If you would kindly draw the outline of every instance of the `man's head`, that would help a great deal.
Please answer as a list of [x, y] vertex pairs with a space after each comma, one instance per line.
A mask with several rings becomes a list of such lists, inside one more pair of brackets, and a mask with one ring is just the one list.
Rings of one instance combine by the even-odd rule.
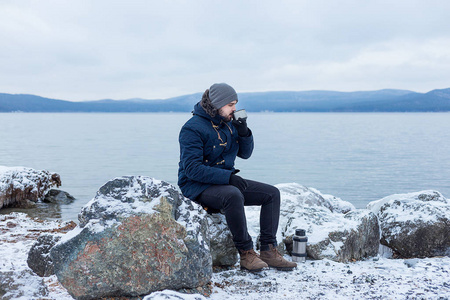
[[232, 87], [225, 83], [216, 83], [211, 86], [209, 90], [209, 96], [211, 103], [215, 109], [217, 109], [219, 114], [228, 122], [232, 119], [232, 114], [237, 110], [235, 106], [238, 101], [237, 93]]

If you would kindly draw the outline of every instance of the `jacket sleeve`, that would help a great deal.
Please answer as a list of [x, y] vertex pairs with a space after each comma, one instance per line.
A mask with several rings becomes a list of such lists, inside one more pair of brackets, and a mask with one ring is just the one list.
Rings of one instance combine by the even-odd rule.
[[186, 176], [193, 181], [212, 184], [229, 184], [229, 179], [233, 171], [224, 169], [211, 167], [203, 164], [203, 150], [204, 144], [202, 140], [200, 132], [188, 127], [183, 127], [180, 132], [179, 140], [180, 146], [180, 160], [185, 171]]
[[248, 159], [251, 155], [253, 151], [254, 145], [253, 135], [250, 129], [249, 130], [249, 135], [246, 137], [239, 137], [239, 150], [237, 156], [243, 159]]

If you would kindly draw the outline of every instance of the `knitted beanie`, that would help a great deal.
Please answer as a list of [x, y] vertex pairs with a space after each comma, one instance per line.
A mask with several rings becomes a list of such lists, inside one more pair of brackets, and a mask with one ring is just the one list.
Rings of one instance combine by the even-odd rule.
[[213, 106], [217, 109], [219, 109], [224, 106], [233, 101], [238, 100], [237, 94], [235, 90], [229, 85], [225, 83], [216, 83], [211, 86], [209, 90], [209, 97]]

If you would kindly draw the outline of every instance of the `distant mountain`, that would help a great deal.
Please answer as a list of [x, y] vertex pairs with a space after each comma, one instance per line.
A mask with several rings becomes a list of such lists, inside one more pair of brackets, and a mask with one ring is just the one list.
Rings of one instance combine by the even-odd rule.
[[357, 103], [353, 105], [339, 107], [336, 111], [374, 112], [437, 112], [450, 111], [450, 88], [446, 89], [436, 89], [424, 94], [418, 93], [409, 93], [394, 99], [379, 101], [369, 101], [365, 103]]
[[238, 95], [249, 111], [265, 111], [265, 110], [277, 112], [321, 112], [340, 111], [341, 106], [352, 106], [358, 104], [369, 102], [381, 102], [395, 99], [402, 96], [415, 93], [411, 91], [401, 90], [383, 89], [385, 90], [362, 92], [346, 92], [324, 91], [285, 92], [244, 93]]
[[[375, 91], [346, 92], [326, 91], [283, 91], [273, 92], [239, 93], [239, 102], [241, 107], [253, 112], [265, 111], [282, 112], [429, 112], [450, 111], [450, 88], [421, 93], [405, 90], [387, 89]], [[44, 98], [39, 96], [19, 94], [0, 94], [0, 112], [129, 112], [191, 112], [193, 107], [201, 98], [202, 93], [181, 96], [167, 99], [149, 100], [137, 98], [122, 100], [114, 100], [108, 99], [93, 101], [74, 102], [54, 99]]]

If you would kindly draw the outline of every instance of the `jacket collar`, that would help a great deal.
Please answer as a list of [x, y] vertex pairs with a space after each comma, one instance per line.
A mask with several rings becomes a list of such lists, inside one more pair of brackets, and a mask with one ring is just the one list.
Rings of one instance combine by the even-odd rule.
[[218, 114], [217, 113], [215, 117], [212, 117], [206, 113], [206, 112], [200, 104], [200, 102], [198, 102], [194, 107], [194, 109], [193, 114], [207, 119], [213, 122], [214, 124], [219, 125], [221, 122], [226, 123], [224, 120], [224, 118]]

